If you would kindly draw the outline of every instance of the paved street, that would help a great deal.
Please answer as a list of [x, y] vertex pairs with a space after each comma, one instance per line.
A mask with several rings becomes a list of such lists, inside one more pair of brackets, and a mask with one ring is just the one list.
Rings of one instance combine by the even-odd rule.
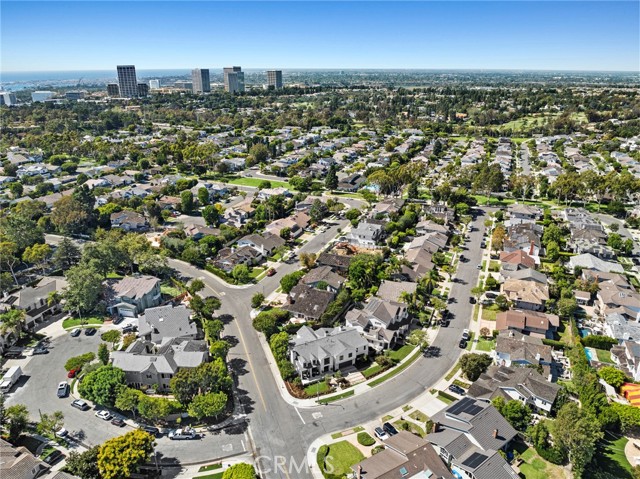
[[530, 164], [530, 153], [529, 148], [527, 142], [521, 144], [520, 149], [518, 160], [517, 162], [519, 167], [522, 169], [522, 174], [529, 175], [531, 171]]

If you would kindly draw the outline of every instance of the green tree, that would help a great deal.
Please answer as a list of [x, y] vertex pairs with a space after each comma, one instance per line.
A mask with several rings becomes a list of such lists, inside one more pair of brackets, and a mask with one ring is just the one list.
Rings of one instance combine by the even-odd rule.
[[558, 244], [554, 241], [549, 241], [551, 242], [547, 243], [546, 250], [546, 256], [548, 260], [553, 262], [557, 261], [560, 256], [560, 248]]
[[281, 229], [280, 233], [280, 237], [286, 241], [288, 241], [291, 237], [291, 228], [289, 227], [285, 227]]
[[493, 230], [491, 242], [491, 246], [494, 251], [499, 251], [503, 249], [504, 241], [507, 237], [507, 233], [505, 228], [501, 226], [498, 226]]
[[66, 311], [76, 312], [80, 315], [93, 311], [98, 303], [103, 290], [102, 277], [92, 266], [81, 264], [67, 269], [65, 276], [69, 286], [64, 290], [63, 296], [66, 301], [63, 307]]
[[612, 366], [606, 366], [598, 370], [598, 376], [604, 380], [607, 383], [617, 389], [624, 384], [627, 380], [625, 373], [618, 369]]
[[68, 359], [65, 364], [65, 370], [69, 371], [74, 370], [78, 370], [82, 368], [86, 364], [90, 363], [96, 358], [96, 354], [92, 352], [88, 352]]
[[530, 408], [526, 405], [519, 401], [514, 400], [506, 401], [501, 397], [497, 397], [492, 402], [492, 403], [511, 425], [517, 430], [522, 432], [526, 431], [530, 424], [531, 423], [532, 415]]
[[116, 397], [114, 405], [116, 408], [122, 411], [128, 411], [132, 413], [135, 417], [138, 410], [138, 405], [141, 397], [145, 395], [140, 391], [132, 388], [126, 387], [120, 389]]
[[338, 181], [337, 170], [335, 165], [331, 165], [329, 169], [325, 178], [325, 188], [330, 191], [335, 190], [338, 186]]
[[180, 196], [181, 200], [180, 207], [180, 211], [185, 214], [189, 214], [193, 211], [194, 207], [194, 201], [192, 192], [188, 190], [184, 190]]
[[22, 433], [27, 429], [29, 417], [29, 413], [27, 407], [21, 404], [17, 404], [6, 408], [4, 415], [4, 423], [8, 423], [8, 432], [10, 441], [14, 443]]
[[309, 216], [311, 220], [315, 223], [319, 223], [328, 213], [328, 208], [325, 203], [318, 199], [315, 199], [309, 211]]
[[223, 340], [215, 340], [211, 341], [209, 351], [212, 358], [220, 358], [225, 359], [230, 349], [230, 345], [227, 341]]
[[623, 245], [623, 240], [620, 234], [616, 233], [612, 233], [608, 236], [607, 241], [607, 245], [609, 246], [616, 251], [620, 251]]
[[252, 159], [254, 164], [264, 163], [267, 159], [269, 153], [267, 147], [262, 143], [255, 143], [249, 150], [249, 154]]
[[9, 241], [1, 241], [1, 235], [0, 237], [0, 265], [7, 267], [10, 271], [16, 285], [20, 284], [19, 283], [15, 273], [15, 267], [21, 262], [17, 254], [18, 250], [18, 247], [16, 243]]
[[356, 220], [360, 217], [361, 213], [360, 209], [355, 208], [351, 208], [345, 213], [345, 217], [352, 222]]
[[239, 264], [234, 267], [230, 275], [238, 282], [243, 284], [249, 282], [250, 278], [250, 272], [248, 267], [244, 264]]
[[119, 479], [131, 477], [132, 473], [137, 472], [138, 467], [149, 460], [154, 446], [154, 437], [145, 431], [139, 430], [134, 430], [124, 435], [108, 440], [99, 447], [97, 463], [101, 479]]
[[10, 214], [0, 218], [0, 242], [14, 243], [16, 252], [24, 251], [28, 247], [37, 243], [44, 243], [44, 235], [42, 230], [38, 227], [36, 222], [29, 217], [17, 214]]
[[429, 346], [428, 336], [426, 331], [422, 329], [416, 329], [411, 332], [407, 338], [408, 343], [417, 347], [422, 351], [425, 351]]
[[52, 257], [52, 262], [55, 268], [65, 271], [79, 262], [81, 255], [79, 248], [68, 238], [64, 237], [61, 242], [57, 245], [54, 253]]
[[119, 342], [122, 336], [122, 334], [120, 330], [114, 329], [112, 330], [107, 331], [101, 335], [101, 339], [106, 342], [112, 343], [114, 345]]
[[61, 234], [68, 235], [85, 232], [88, 230], [89, 216], [81, 203], [72, 196], [64, 196], [54, 203], [51, 218], [52, 223]]
[[98, 347], [98, 351], [97, 355], [99, 360], [105, 365], [109, 362], [109, 358], [110, 356], [108, 348], [106, 344], [107, 343], [100, 343]]
[[51, 414], [43, 413], [40, 414], [40, 421], [37, 425], [37, 430], [39, 434], [46, 435], [52, 435], [62, 427], [64, 423], [64, 414], [60, 411], [55, 411]]
[[287, 294], [297, 285], [300, 280], [304, 275], [304, 271], [295, 271], [282, 277], [280, 281], [280, 285], [284, 293]]
[[562, 298], [558, 300], [557, 305], [558, 312], [561, 317], [566, 318], [572, 318], [577, 310], [578, 308], [577, 302], [575, 297], [571, 297], [567, 298]]
[[203, 187], [199, 188], [197, 193], [198, 201], [202, 206], [208, 205], [210, 200], [209, 196], [209, 192], [206, 187]]
[[239, 463], [231, 466], [225, 470], [222, 476], [222, 479], [254, 479], [257, 477], [254, 466], [250, 464], [244, 463]]
[[491, 357], [485, 354], [469, 353], [463, 355], [460, 359], [461, 370], [470, 381], [476, 381], [480, 375], [485, 372], [492, 362]]
[[271, 181], [267, 180], [264, 180], [259, 183], [258, 188], [260, 190], [266, 189], [270, 189], [272, 186], [272, 185]]
[[103, 406], [113, 406], [118, 394], [125, 384], [125, 373], [121, 369], [108, 365], [104, 365], [86, 375], [80, 383], [78, 389], [79, 392], [82, 397]]
[[355, 289], [368, 289], [372, 286], [379, 284], [378, 269], [382, 263], [382, 256], [375, 254], [356, 254], [350, 263], [348, 272], [349, 284]]
[[18, 339], [20, 339], [23, 329], [25, 325], [26, 315], [25, 311], [21, 309], [13, 309], [0, 314], [0, 332], [3, 335], [10, 333], [14, 335]]
[[172, 408], [171, 403], [167, 398], [161, 397], [153, 397], [145, 395], [141, 395], [137, 406], [140, 416], [154, 423], [163, 419], [171, 413]]
[[66, 461], [64, 471], [81, 478], [82, 479], [101, 479], [97, 461], [98, 463], [99, 446], [95, 446], [81, 453], [75, 451], [71, 451]]
[[308, 270], [309, 270], [315, 266], [316, 262], [316, 255], [317, 254], [313, 253], [302, 252], [299, 256], [300, 262], [303, 267]]
[[22, 257], [23, 261], [39, 266], [42, 269], [43, 275], [45, 270], [47, 261], [51, 255], [52, 251], [50, 246], [46, 244], [35, 244], [31, 246], [26, 248], [24, 252]]
[[252, 308], [257, 308], [261, 306], [264, 301], [265, 297], [262, 293], [258, 292], [253, 295], [251, 300], [251, 304]]
[[219, 224], [220, 218], [220, 213], [218, 209], [213, 205], [206, 205], [202, 211], [202, 215], [205, 221], [208, 226], [215, 226]]
[[24, 189], [22, 184], [18, 182], [14, 182], [9, 185], [9, 190], [12, 196], [12, 198], [16, 199], [20, 197], [23, 193]]
[[227, 402], [227, 395], [223, 392], [219, 392], [217, 393], [213, 393], [197, 394], [192, 400], [188, 407], [188, 414], [198, 420], [200, 420], [206, 417], [216, 417], [225, 410]]

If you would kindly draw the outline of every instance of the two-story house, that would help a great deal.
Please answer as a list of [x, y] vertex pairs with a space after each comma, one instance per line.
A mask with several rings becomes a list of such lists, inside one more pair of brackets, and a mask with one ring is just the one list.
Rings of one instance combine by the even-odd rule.
[[550, 299], [548, 286], [534, 281], [530, 281], [508, 278], [502, 286], [502, 291], [508, 300], [512, 303], [514, 308], [537, 311], [543, 311], [546, 303]]
[[110, 314], [125, 317], [135, 317], [146, 309], [160, 304], [161, 300], [160, 280], [156, 277], [144, 275], [126, 277], [116, 280], [107, 280], [105, 283], [105, 295], [107, 302], [107, 310]]
[[347, 240], [351, 243], [358, 246], [371, 248], [376, 246], [378, 242], [382, 240], [384, 235], [384, 229], [382, 225], [370, 223], [365, 221], [361, 221], [356, 228], [352, 229], [347, 236]]
[[510, 330], [514, 330], [524, 334], [542, 338], [553, 339], [554, 333], [559, 326], [560, 321], [558, 316], [554, 314], [548, 314], [536, 311], [524, 310], [510, 310], [501, 312], [496, 315], [496, 330], [501, 331]]
[[356, 328], [369, 344], [371, 350], [378, 352], [391, 348], [405, 335], [409, 328], [410, 322], [407, 305], [403, 303], [372, 297], [363, 309], [352, 309], [345, 315], [345, 323], [347, 327]]

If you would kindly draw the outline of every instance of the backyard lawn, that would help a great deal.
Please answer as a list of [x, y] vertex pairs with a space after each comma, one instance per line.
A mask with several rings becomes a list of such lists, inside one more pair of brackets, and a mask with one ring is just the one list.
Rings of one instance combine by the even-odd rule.
[[[325, 478], [330, 479], [336, 479], [341, 478], [351, 472], [350, 467], [356, 464], [364, 459], [364, 455], [354, 446], [350, 443], [346, 441], [340, 441], [332, 444], [321, 446], [318, 451], [317, 459], [318, 465]], [[330, 473], [325, 470], [325, 466], [330, 466]], [[328, 464], [324, 464], [326, 459]]]
[[605, 363], [609, 363], [613, 364], [613, 362], [611, 359], [611, 355], [610, 351], [606, 350], [599, 349], [593, 348], [596, 351], [597, 355], [598, 361]]
[[[598, 465], [599, 469], [608, 473], [613, 477], [621, 479], [632, 479], [632, 467], [626, 458], [624, 451], [625, 445], [629, 442], [627, 438], [623, 436], [616, 439], [610, 434], [606, 434], [605, 439], [599, 443], [593, 462]], [[587, 479], [597, 477], [595, 470], [587, 470], [584, 475]]]
[[172, 285], [166, 284], [161, 284], [160, 290], [161, 289], [162, 294], [169, 296], [172, 298], [174, 298], [178, 296], [182, 293], [178, 288]]
[[550, 463], [541, 458], [533, 448], [528, 448], [520, 457], [524, 462], [519, 466], [521, 475], [525, 479], [562, 479], [566, 477], [561, 467]]

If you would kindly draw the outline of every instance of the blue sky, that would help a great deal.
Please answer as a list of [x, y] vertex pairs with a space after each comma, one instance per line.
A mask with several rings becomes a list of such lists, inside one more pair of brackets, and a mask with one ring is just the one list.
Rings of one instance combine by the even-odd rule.
[[139, 69], [208, 67], [215, 68], [235, 64], [246, 68], [344, 68], [513, 69], [640, 71], [640, 1], [611, 2], [577, 1], [567, 2], [482, 1], [416, 2], [176, 2], [172, 1], [104, 2], [14, 2], [1, 0], [1, 71], [85, 70], [114, 69], [116, 64], [135, 64]]

